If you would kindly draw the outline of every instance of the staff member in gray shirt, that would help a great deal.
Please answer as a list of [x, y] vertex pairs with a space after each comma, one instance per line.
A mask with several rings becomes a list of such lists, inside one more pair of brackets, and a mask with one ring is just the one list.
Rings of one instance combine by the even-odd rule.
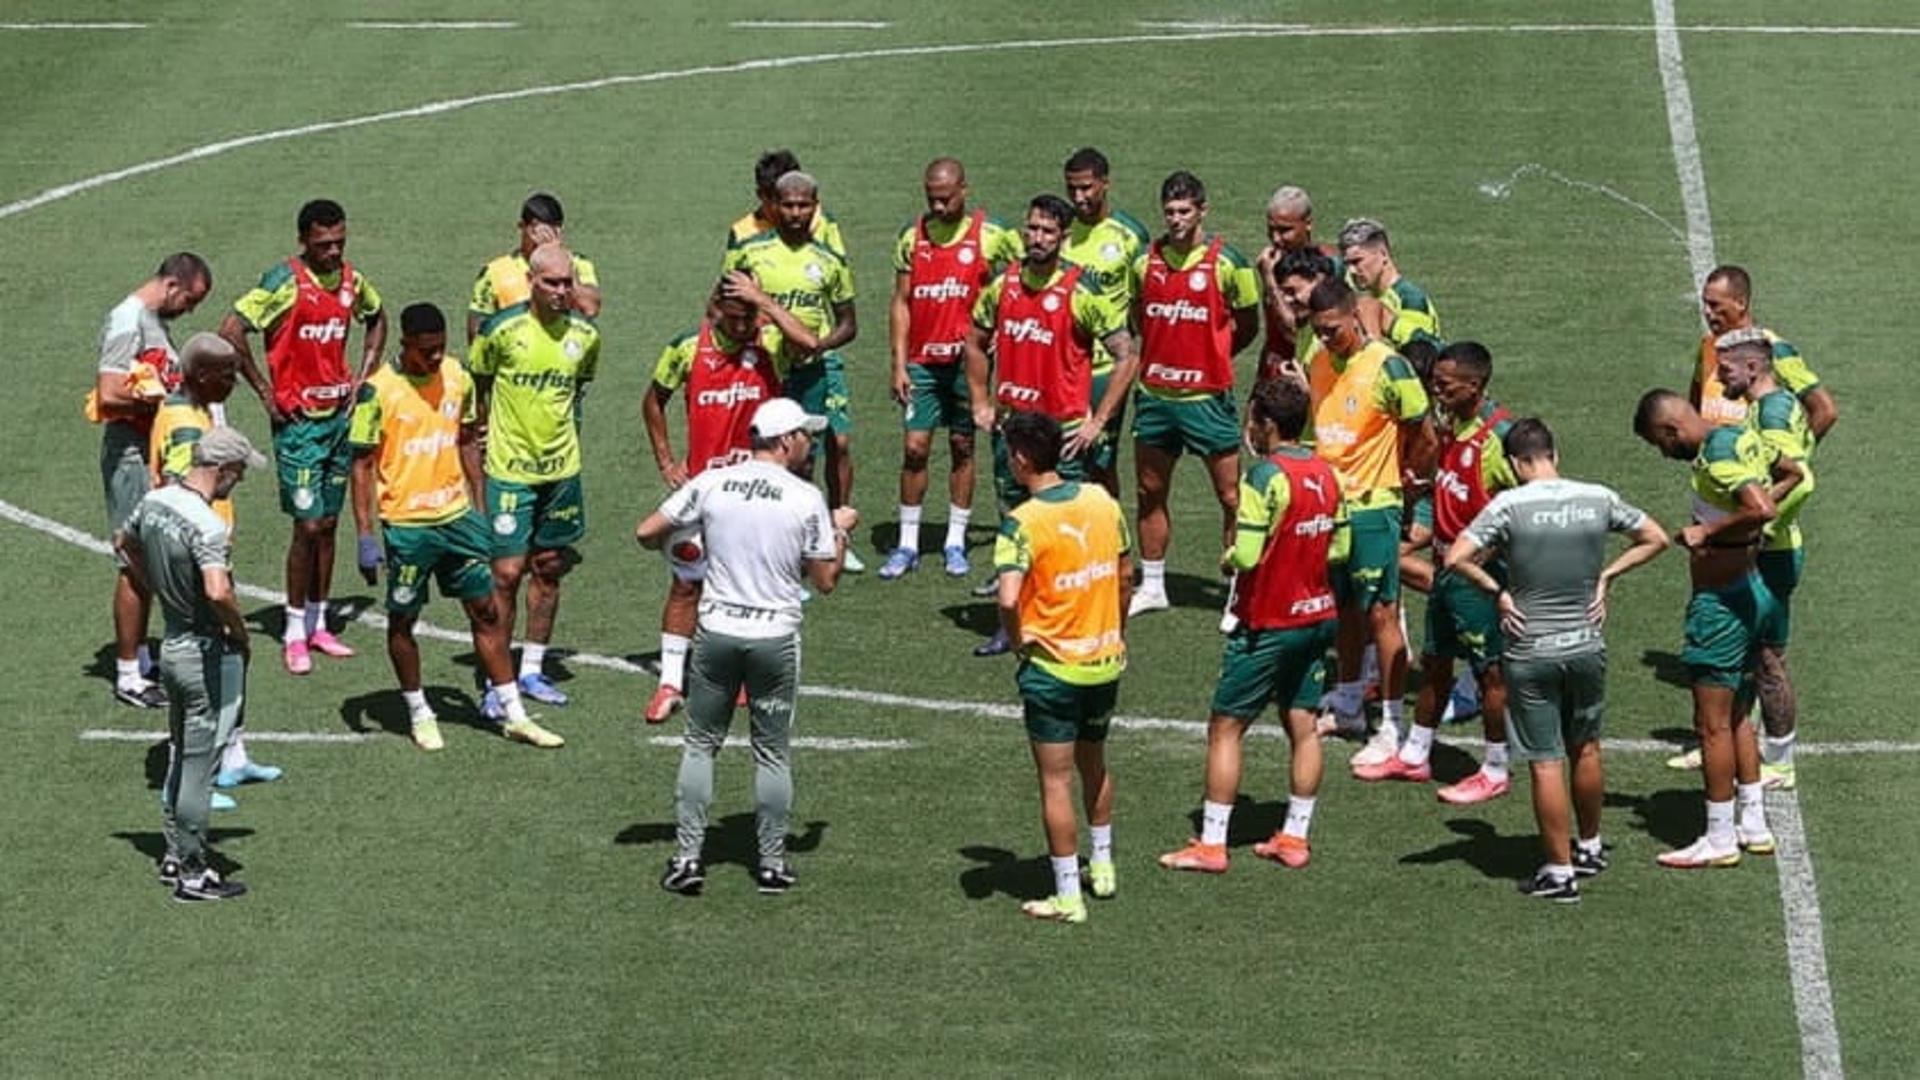
[[207, 827], [215, 766], [242, 715], [249, 648], [246, 625], [232, 589], [230, 532], [210, 503], [227, 497], [249, 469], [263, 468], [267, 461], [233, 428], [219, 427], [205, 433], [193, 447], [190, 470], [180, 482], [153, 490], [141, 499], [114, 538], [115, 549], [143, 591], [158, 598], [164, 611], [165, 630], [158, 667], [169, 698], [171, 757], [162, 797], [167, 852], [160, 865], [161, 882], [174, 886], [173, 899], [185, 902], [225, 900], [245, 895], [245, 885], [224, 879], [208, 863]]
[[[1560, 477], [1553, 433], [1541, 419], [1526, 419], [1514, 424], [1502, 444], [1521, 486], [1504, 491], [1483, 509], [1443, 555], [1447, 567], [1496, 597], [1505, 639], [1502, 660], [1509, 687], [1509, 731], [1515, 757], [1530, 764], [1534, 807], [1547, 862], [1519, 887], [1523, 894], [1564, 903], [1579, 901], [1577, 877], [1591, 877], [1608, 866], [1599, 834], [1604, 782], [1599, 743], [1605, 708], [1606, 657], [1603, 630], [1611, 581], [1657, 556], [1670, 542], [1659, 523], [1606, 487]], [[1563, 761], [1572, 759], [1572, 800], [1581, 835], [1576, 851], [1570, 841], [1569, 804]], [[1634, 544], [1610, 563], [1605, 562], [1609, 533], [1629, 533]], [[1509, 581], [1504, 587], [1481, 566], [1497, 554], [1505, 555]]]

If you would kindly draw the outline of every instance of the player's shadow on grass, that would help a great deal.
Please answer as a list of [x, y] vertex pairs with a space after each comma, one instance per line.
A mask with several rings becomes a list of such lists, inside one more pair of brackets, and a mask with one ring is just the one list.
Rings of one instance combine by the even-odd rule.
[[1603, 805], [1608, 809], [1626, 809], [1632, 812], [1634, 820], [1633, 826], [1654, 839], [1671, 847], [1682, 847], [1694, 841], [1704, 830], [1703, 802], [1698, 788], [1685, 789], [1667, 789], [1643, 795], [1614, 791], [1606, 792]]
[[1532, 834], [1501, 835], [1493, 824], [1479, 819], [1455, 818], [1444, 824], [1460, 838], [1423, 851], [1406, 854], [1399, 859], [1399, 863], [1413, 865], [1433, 865], [1450, 862], [1464, 862], [1489, 879], [1517, 880], [1525, 877], [1536, 868], [1540, 858], [1539, 838]]
[[[210, 828], [205, 836], [210, 848], [209, 865], [222, 875], [230, 875], [243, 869], [245, 865], [218, 850], [217, 845], [228, 841], [252, 836], [255, 830], [248, 828]], [[167, 847], [164, 834], [159, 831], [120, 831], [110, 834], [112, 838], [125, 841], [139, 853], [156, 864], [165, 856]]]
[[[410, 737], [411, 727], [408, 709], [399, 689], [385, 689], [350, 697], [341, 704], [339, 714], [343, 725], [350, 731], [361, 734], [376, 731], [403, 737]], [[447, 687], [429, 685], [424, 688], [430, 706], [441, 722], [458, 724], [491, 733], [495, 726], [480, 714], [477, 702], [467, 693]]]
[[111, 686], [115, 684], [117, 677], [117, 646], [110, 642], [99, 648], [90, 660], [80, 668], [80, 672], [84, 676], [102, 680]]
[[989, 899], [999, 892], [1020, 900], [1041, 898], [1051, 894], [1054, 884], [1051, 867], [1045, 855], [1022, 859], [1006, 849], [977, 845], [960, 848], [958, 854], [979, 864], [961, 872], [959, 883], [964, 895], [973, 900]]
[[1668, 685], [1686, 689], [1690, 689], [1693, 683], [1688, 667], [1677, 654], [1661, 650], [1649, 649], [1642, 653], [1642, 664], [1653, 672], [1659, 681]]
[[991, 599], [965, 603], [951, 604], [940, 608], [940, 614], [946, 617], [958, 628], [976, 636], [984, 638], [992, 634], [998, 625], [998, 612], [996, 604]]
[[[709, 821], [702, 857], [709, 867], [728, 864], [752, 868], [759, 864], [758, 835], [754, 813], [747, 810]], [[629, 826], [615, 836], [614, 844], [635, 846], [675, 845], [677, 841], [676, 824], [670, 821], [637, 823]], [[787, 838], [787, 850], [794, 855], [816, 851], [823, 844], [828, 822], [815, 820], [804, 823], [803, 831], [797, 834], [790, 832]]]
[[1212, 610], [1217, 612], [1223, 610], [1228, 594], [1227, 583], [1218, 576], [1206, 577], [1182, 573], [1167, 573], [1166, 584], [1169, 603], [1176, 608], [1195, 608]]
[[[1267, 840], [1280, 828], [1284, 819], [1287, 803], [1284, 798], [1269, 802], [1260, 802], [1241, 794], [1236, 799], [1230, 822], [1227, 843], [1229, 847], [1242, 847]], [[1201, 836], [1203, 821], [1203, 810], [1196, 808], [1188, 814], [1193, 836]]]
[[[542, 669], [552, 683], [560, 684], [572, 681], [575, 677], [565, 661], [578, 650], [553, 648], [546, 653]], [[456, 654], [452, 658], [454, 663], [476, 674], [480, 671], [480, 662], [477, 654], [470, 649]], [[510, 657], [516, 674], [518, 673], [518, 656], [517, 652]], [[628, 657], [632, 661], [638, 663], [638, 658]]]

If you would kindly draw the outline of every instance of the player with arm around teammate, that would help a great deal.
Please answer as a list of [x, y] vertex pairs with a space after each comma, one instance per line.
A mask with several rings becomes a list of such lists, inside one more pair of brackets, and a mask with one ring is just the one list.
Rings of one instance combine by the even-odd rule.
[[[1609, 865], [1599, 832], [1604, 786], [1600, 744], [1605, 706], [1606, 655], [1603, 631], [1611, 582], [1659, 555], [1670, 541], [1658, 523], [1605, 487], [1561, 478], [1552, 430], [1536, 418], [1516, 421], [1504, 436], [1506, 457], [1520, 483], [1490, 500], [1441, 553], [1445, 569], [1470, 583], [1497, 603], [1503, 628], [1502, 669], [1506, 676], [1507, 724], [1517, 756], [1528, 764], [1545, 863], [1518, 887], [1526, 895], [1570, 904], [1579, 901], [1578, 878], [1595, 876]], [[1605, 556], [1610, 533], [1628, 533], [1634, 543], [1609, 563]], [[1571, 761], [1572, 810], [1578, 821], [1578, 845], [1572, 841], [1565, 762]], [[1501, 557], [1507, 567], [1504, 581], [1486, 572], [1486, 563]]]
[[1201, 834], [1183, 849], [1160, 856], [1161, 865], [1171, 869], [1218, 873], [1228, 869], [1227, 833], [1242, 774], [1242, 748], [1247, 730], [1272, 703], [1280, 710], [1291, 748], [1289, 800], [1282, 828], [1254, 848], [1256, 854], [1295, 869], [1310, 860], [1309, 832], [1324, 764], [1315, 719], [1324, 684], [1326, 654], [1334, 639], [1338, 615], [1329, 568], [1346, 560], [1349, 543], [1347, 513], [1332, 467], [1298, 442], [1311, 409], [1307, 388], [1289, 379], [1274, 379], [1255, 387], [1247, 432], [1257, 458], [1242, 477], [1235, 540], [1222, 559], [1236, 574], [1232, 606], [1235, 626], [1228, 634], [1210, 714]]
[[640, 545], [658, 549], [678, 530], [699, 529], [703, 538], [708, 564], [691, 658], [684, 744], [675, 792], [677, 847], [660, 881], [667, 891], [696, 896], [705, 886], [703, 847], [712, 797], [714, 758], [725, 740], [738, 696], [749, 698], [758, 844], [757, 887], [762, 894], [785, 894], [797, 881], [785, 847], [794, 796], [788, 744], [799, 690], [803, 579], [822, 594], [831, 592], [838, 581], [850, 531], [859, 519], [851, 506], [829, 512], [820, 491], [798, 474], [813, 452], [813, 440], [829, 426], [824, 416], [806, 414], [795, 401], [780, 396], [761, 403], [750, 422], [751, 457], [742, 463], [705, 471], [676, 490], [635, 531]]
[[476, 436], [477, 408], [471, 379], [458, 360], [446, 354], [446, 318], [436, 306], [423, 303], [410, 306], [401, 314], [402, 347], [397, 360], [376, 370], [360, 388], [348, 436], [356, 453], [352, 505], [358, 534], [357, 563], [366, 582], [373, 585], [383, 560], [387, 568], [387, 650], [408, 710], [412, 741], [423, 751], [437, 751], [445, 745], [436, 718], [424, 695], [415, 626], [432, 584], [464, 605], [481, 671], [505, 716], [501, 735], [541, 748], [559, 748], [564, 740], [528, 718], [517, 687], [494, 596], [491, 533], [477, 509], [485, 490]]
[[[643, 419], [663, 482], [676, 491], [707, 470], [747, 461], [751, 455], [750, 424], [759, 405], [781, 395], [785, 370], [777, 354], [759, 341], [759, 317], [766, 316], [788, 341], [809, 349], [817, 340], [809, 328], [762, 291], [750, 276], [735, 270], [715, 285], [702, 324], [668, 344], [655, 368], [652, 387], [642, 402]], [[670, 538], [665, 548], [672, 575], [662, 617], [659, 683], [643, 714], [646, 723], [661, 723], [684, 704], [686, 662], [697, 623], [697, 608], [707, 566], [698, 527], [687, 526]], [[683, 390], [686, 410], [686, 455], [675, 456], [669, 435], [666, 407], [674, 394]]]

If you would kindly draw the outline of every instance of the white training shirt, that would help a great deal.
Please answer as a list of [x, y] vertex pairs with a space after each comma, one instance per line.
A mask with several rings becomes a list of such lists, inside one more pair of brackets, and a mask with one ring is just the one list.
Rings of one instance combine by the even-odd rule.
[[802, 621], [802, 560], [833, 560], [837, 555], [834, 532], [826, 501], [815, 486], [774, 463], [754, 460], [705, 471], [672, 494], [661, 506], [661, 512], [674, 526], [701, 528], [708, 566], [698, 612], [700, 626], [713, 632], [743, 638], [777, 638], [798, 632]]
[[177, 358], [164, 322], [158, 313], [146, 307], [136, 295], [130, 294], [109, 312], [102, 329], [97, 371], [101, 373], [128, 373], [136, 360], [144, 359], [158, 367], [177, 365]]

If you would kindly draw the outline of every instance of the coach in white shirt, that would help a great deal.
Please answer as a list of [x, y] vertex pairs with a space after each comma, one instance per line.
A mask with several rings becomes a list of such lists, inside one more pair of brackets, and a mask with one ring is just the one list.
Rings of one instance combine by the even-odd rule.
[[756, 881], [761, 893], [785, 893], [796, 881], [785, 849], [793, 795], [788, 744], [798, 689], [804, 576], [820, 594], [834, 589], [857, 513], [849, 506], [830, 512], [819, 490], [798, 475], [813, 451], [813, 437], [827, 426], [827, 418], [808, 414], [790, 398], [774, 398], [758, 407], [751, 422], [751, 459], [740, 464], [706, 471], [679, 489], [637, 527], [640, 544], [657, 550], [677, 531], [700, 529], [708, 565], [689, 666], [684, 745], [676, 790], [677, 848], [660, 883], [667, 890], [695, 896], [704, 886], [702, 848], [712, 796], [714, 755], [724, 742], [737, 697], [743, 690], [749, 702], [759, 853]]

